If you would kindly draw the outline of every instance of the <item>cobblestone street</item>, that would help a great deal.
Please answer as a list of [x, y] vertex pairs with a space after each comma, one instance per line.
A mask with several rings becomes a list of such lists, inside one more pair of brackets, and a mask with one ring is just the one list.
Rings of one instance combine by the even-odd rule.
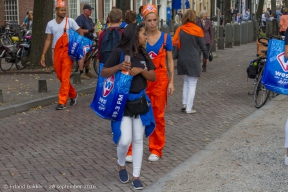
[[[76, 105], [72, 107], [68, 106], [64, 111], [56, 111], [53, 105], [36, 110], [32, 110], [8, 117], [0, 119], [0, 185], [1, 191], [55, 191], [55, 187], [59, 191], [94, 191], [99, 192], [114, 191], [133, 192], [131, 182], [125, 184], [119, 183], [116, 155], [116, 148], [111, 137], [110, 122], [99, 118], [88, 106], [93, 98], [93, 93], [79, 97]], [[253, 91], [253, 80], [247, 80], [246, 69], [250, 61], [256, 57], [256, 42], [229, 49], [217, 50], [218, 57], [208, 64], [207, 72], [202, 74], [198, 81], [194, 105], [197, 112], [196, 114], [186, 114], [180, 111], [182, 104], [182, 76], [175, 76], [175, 93], [169, 98], [166, 115], [166, 145], [164, 149], [163, 156], [158, 162], [148, 162], [149, 151], [147, 145], [147, 139], [144, 139], [144, 152], [142, 169], [140, 178], [144, 186], [148, 186], [190, 157], [209, 143], [220, 136], [234, 125], [242, 120], [256, 110], [253, 104], [253, 97], [246, 93]], [[131, 164], [127, 164], [127, 169], [131, 179], [132, 168]], [[43, 188], [28, 190], [33, 184]], [[14, 189], [20, 186], [25, 186], [21, 189]], [[68, 187], [74, 187], [79, 189], [72, 189]]]

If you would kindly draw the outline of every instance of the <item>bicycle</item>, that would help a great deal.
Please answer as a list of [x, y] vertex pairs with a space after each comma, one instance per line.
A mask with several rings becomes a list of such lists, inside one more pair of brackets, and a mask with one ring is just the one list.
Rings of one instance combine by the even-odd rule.
[[[25, 36], [26, 42], [21, 44], [19, 42], [19, 38], [15, 38], [13, 39], [13, 37], [18, 37], [16, 36], [12, 36], [13, 43], [11, 44], [2, 44], [1, 50], [0, 61], [0, 66], [1, 70], [5, 72], [12, 68], [12, 67], [14, 63], [16, 67], [19, 71], [20, 70], [26, 67], [27, 57], [30, 49], [30, 45], [31, 35], [29, 36], [30, 31], [28, 31]], [[6, 36], [11, 34], [11, 32], [7, 32], [2, 35]], [[10, 39], [10, 37], [7, 38]], [[3, 38], [0, 39], [3, 40]]]
[[[95, 38], [90, 52], [87, 55], [84, 61], [84, 67], [86, 63], [90, 58], [93, 64], [93, 68], [96, 74], [98, 75], [99, 71], [99, 63], [97, 62], [98, 54], [98, 40], [99, 39]], [[73, 77], [74, 74], [78, 73], [79, 68], [79, 64], [77, 60], [75, 63], [75, 65], [74, 69], [70, 76], [70, 78]]]
[[[262, 83], [262, 78], [264, 70], [266, 63], [267, 50], [262, 50], [262, 54], [263, 53], [265, 54], [260, 56], [258, 55], [257, 54], [258, 58], [253, 62], [256, 62], [258, 67], [258, 69], [255, 80], [253, 81], [255, 82], [254, 95], [253, 100], [254, 98], [254, 106], [257, 108], [259, 108], [263, 106], [267, 101], [268, 100], [271, 93], [271, 91], [267, 89], [266, 88]], [[258, 42], [262, 44], [263, 46], [268, 47], [268, 43], [266, 43], [270, 40], [267, 38], [263, 37], [258, 38]], [[272, 36], [270, 39], [274, 38], [276, 39], [280, 39], [281, 41], [281, 37], [276, 36]], [[272, 95], [275, 96], [275, 95], [272, 91]]]

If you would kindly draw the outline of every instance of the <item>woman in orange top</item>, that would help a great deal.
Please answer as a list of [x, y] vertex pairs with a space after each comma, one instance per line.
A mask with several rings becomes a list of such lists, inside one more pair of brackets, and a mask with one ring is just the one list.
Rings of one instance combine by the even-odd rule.
[[283, 15], [280, 17], [280, 21], [279, 24], [280, 28], [279, 31], [281, 36], [285, 36], [285, 32], [288, 25], [288, 8], [285, 8], [284, 11]]
[[[158, 161], [162, 155], [162, 151], [164, 147], [165, 143], [165, 121], [164, 117], [167, 100], [167, 96], [173, 95], [174, 89], [174, 64], [172, 54], [172, 40], [170, 34], [166, 34], [158, 30], [158, 22], [159, 20], [156, 6], [151, 4], [146, 5], [148, 6], [143, 6], [142, 13], [144, 18], [144, 22], [146, 27], [146, 31], [147, 39], [146, 50], [152, 61], [155, 66], [156, 82], [148, 82], [148, 85], [146, 89], [147, 94], [151, 100], [156, 126], [154, 132], [150, 135], [149, 140], [149, 149], [151, 154], [148, 159], [150, 161]], [[130, 146], [126, 159], [127, 162], [132, 162], [132, 150]], [[166, 57], [168, 62], [168, 72], [166, 66]]]

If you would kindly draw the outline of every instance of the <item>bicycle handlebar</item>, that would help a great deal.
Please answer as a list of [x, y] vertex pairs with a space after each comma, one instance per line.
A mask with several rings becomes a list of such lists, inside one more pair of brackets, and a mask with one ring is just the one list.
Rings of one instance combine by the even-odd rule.
[[[268, 43], [269, 39], [265, 37], [260, 37], [259, 39], [258, 37], [258, 42], [262, 44], [263, 46], [268, 47]], [[265, 42], [264, 42], [260, 40], [265, 40]]]

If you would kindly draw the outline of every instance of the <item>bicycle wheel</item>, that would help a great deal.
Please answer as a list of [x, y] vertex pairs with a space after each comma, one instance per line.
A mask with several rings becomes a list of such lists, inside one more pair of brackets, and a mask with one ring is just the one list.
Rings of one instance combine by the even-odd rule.
[[17, 69], [20, 70], [26, 67], [26, 63], [28, 60], [27, 56], [23, 57], [21, 57], [23, 49], [19, 49], [17, 53], [17, 58], [15, 62], [16, 66]]
[[28, 60], [26, 56], [25, 58], [17, 58], [15, 64], [16, 62], [16, 68], [19, 70], [21, 70], [26, 67], [26, 64]]
[[92, 58], [93, 62], [93, 68], [96, 74], [99, 75], [99, 63], [97, 57], [93, 57], [95, 58]]
[[263, 70], [262, 70], [258, 78], [258, 80], [255, 86], [254, 93], [254, 105], [256, 108], [260, 108], [261, 107], [266, 103], [268, 99], [270, 94], [270, 90], [266, 89], [266, 87], [261, 83]]
[[1, 70], [5, 72], [9, 70], [9, 68], [10, 70], [14, 62], [12, 60], [12, 54], [10, 54], [6, 52], [0, 59], [0, 66]]

